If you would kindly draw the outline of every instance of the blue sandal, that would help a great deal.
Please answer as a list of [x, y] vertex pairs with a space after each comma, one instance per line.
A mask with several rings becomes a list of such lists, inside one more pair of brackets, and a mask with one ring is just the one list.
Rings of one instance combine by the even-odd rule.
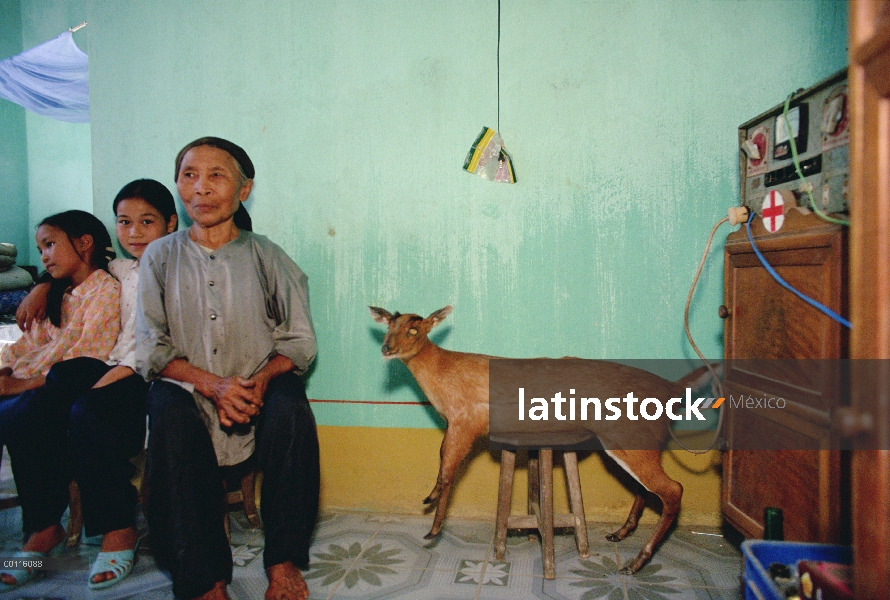
[[[16, 584], [7, 584], [0, 581], [0, 593], [12, 590], [22, 586], [29, 582], [34, 576], [35, 572], [33, 569], [21, 568], [18, 569], [8, 568], [0, 570], [0, 575], [7, 575], [15, 578]], [[26, 560], [38, 560], [47, 556], [47, 553], [32, 551], [18, 551], [11, 556], [14, 558], [20, 558]]]
[[[94, 590], [103, 589], [109, 587], [118, 583], [125, 578], [131, 573], [136, 560], [136, 556], [139, 545], [138, 540], [136, 545], [133, 549], [111, 552], [99, 552], [94, 562], [89, 575], [88, 584], [88, 588]], [[101, 573], [110, 572], [116, 575], [111, 579], [107, 579], [100, 582], [93, 582], [93, 577]]]

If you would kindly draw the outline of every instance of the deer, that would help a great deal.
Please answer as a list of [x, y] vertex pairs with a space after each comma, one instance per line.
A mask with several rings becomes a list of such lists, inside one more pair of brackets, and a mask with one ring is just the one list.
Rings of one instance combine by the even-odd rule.
[[[477, 439], [489, 433], [489, 362], [500, 357], [444, 349], [429, 340], [428, 334], [452, 312], [452, 306], [448, 305], [424, 318], [416, 314], [391, 313], [381, 308], [369, 306], [371, 316], [375, 321], [388, 327], [380, 350], [385, 359], [400, 359], [409, 370], [433, 407], [447, 423], [440, 451], [440, 467], [435, 486], [422, 503], [436, 505], [432, 528], [423, 538], [434, 539], [439, 535], [445, 518], [447, 502], [457, 469]], [[635, 559], [619, 571], [626, 576], [635, 573], [648, 563], [679, 512], [684, 487], [667, 475], [661, 464], [662, 448], [669, 434], [669, 425], [666, 419], [655, 421], [633, 421], [634, 432], [622, 431], [618, 421], [588, 421], [583, 424], [601, 439], [606, 454], [636, 480], [638, 486], [626, 523], [605, 538], [613, 543], [623, 540], [635, 530], [645, 506], [647, 492], [657, 495], [664, 507], [654, 530]], [[681, 396], [687, 387], [699, 389], [711, 376], [706, 367], [699, 368], [674, 383], [646, 371], [608, 361], [590, 360], [596, 378], [602, 387], [603, 398], [616, 397], [634, 388], [640, 397], [668, 398]], [[652, 445], [643, 450], [622, 449], [622, 440], [645, 434]], [[640, 448], [631, 443], [624, 446]]]

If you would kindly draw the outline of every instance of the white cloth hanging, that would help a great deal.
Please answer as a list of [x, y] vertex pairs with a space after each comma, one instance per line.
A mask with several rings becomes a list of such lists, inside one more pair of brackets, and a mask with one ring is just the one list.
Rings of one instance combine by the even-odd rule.
[[0, 96], [23, 106], [36, 113], [62, 121], [78, 123], [89, 123], [89, 99], [88, 56], [74, 43], [71, 32], [64, 32], [56, 38], [0, 62]]

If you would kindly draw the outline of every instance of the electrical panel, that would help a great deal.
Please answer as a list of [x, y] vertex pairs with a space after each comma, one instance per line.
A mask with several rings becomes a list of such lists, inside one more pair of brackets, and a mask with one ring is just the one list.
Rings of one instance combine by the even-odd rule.
[[[783, 114], [785, 102], [740, 126], [739, 135], [741, 177], [741, 204], [759, 214], [765, 197], [773, 190], [780, 191], [788, 204], [810, 208], [810, 191], [816, 207], [824, 213], [845, 213], [849, 211], [849, 112], [847, 72], [843, 70], [807, 90], [800, 90], [794, 94], [789, 104], [787, 124]], [[796, 167], [791, 146], [792, 138], [796, 147], [798, 163]], [[806, 184], [799, 178], [798, 167], [803, 175]]]

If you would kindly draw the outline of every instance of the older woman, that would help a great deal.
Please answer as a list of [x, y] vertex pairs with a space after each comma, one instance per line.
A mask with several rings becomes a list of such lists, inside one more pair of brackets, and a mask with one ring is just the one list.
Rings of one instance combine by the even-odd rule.
[[266, 540], [264, 562], [269, 580], [266, 599], [306, 599], [309, 591], [299, 569], [308, 565], [308, 550], [318, 508], [319, 460], [315, 424], [301, 376], [315, 357], [316, 345], [309, 309], [307, 277], [279, 247], [266, 238], [237, 227], [253, 185], [254, 167], [245, 150], [226, 140], [208, 137], [189, 143], [176, 158], [177, 191], [193, 224], [190, 228], [153, 242], [141, 258], [137, 333], [137, 370], [154, 382], [147, 401], [150, 422], [147, 513], [156, 559], [172, 574], [174, 595], [181, 598], [226, 598], [226, 584], [232, 580], [232, 557], [224, 529], [224, 491], [218, 466], [238, 465], [254, 456], [263, 475], [262, 510]]

